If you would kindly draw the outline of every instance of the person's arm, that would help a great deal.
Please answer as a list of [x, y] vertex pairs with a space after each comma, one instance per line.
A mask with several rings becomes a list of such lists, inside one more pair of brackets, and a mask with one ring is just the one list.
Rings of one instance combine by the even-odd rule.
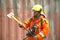
[[20, 25], [18, 26], [22, 28], [23, 27], [28, 28], [30, 23], [30, 19], [27, 19], [24, 23], [23, 21], [23, 25], [18, 24]]
[[42, 27], [41, 32], [38, 32], [40, 33], [35, 36], [39, 39], [41, 39], [46, 36], [49, 30], [49, 25], [47, 20], [45, 18], [42, 23]]

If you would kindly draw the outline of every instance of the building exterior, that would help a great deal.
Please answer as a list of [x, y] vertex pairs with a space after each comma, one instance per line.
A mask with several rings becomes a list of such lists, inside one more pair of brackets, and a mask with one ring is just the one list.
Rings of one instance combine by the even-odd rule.
[[[49, 19], [50, 30], [48, 34], [46, 39], [44, 40], [60, 40], [60, 33], [59, 35], [60, 31], [59, 30], [60, 26], [59, 28], [60, 24], [59, 26], [60, 22], [60, 9], [59, 5], [60, 7], [59, 3], [60, 5], [60, 0], [1, 0], [0, 3], [0, 40], [21, 40], [25, 37], [26, 31], [21, 29], [22, 28], [19, 28], [17, 23], [13, 20], [9, 19], [6, 15], [12, 11], [14, 11], [15, 16], [21, 21], [24, 22], [25, 20], [33, 15], [32, 12], [32, 10], [31, 9], [34, 4], [41, 4], [43, 6], [44, 12], [47, 17], [48, 21]], [[23, 33], [24, 33], [24, 34], [23, 35]]]

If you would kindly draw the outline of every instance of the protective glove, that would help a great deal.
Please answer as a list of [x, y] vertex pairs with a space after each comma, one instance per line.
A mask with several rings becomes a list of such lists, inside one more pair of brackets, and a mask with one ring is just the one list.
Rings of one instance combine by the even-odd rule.
[[29, 36], [33, 36], [34, 35], [30, 32], [29, 32], [25, 35]]
[[20, 24], [19, 25], [18, 23], [19, 27], [23, 28], [24, 26]]

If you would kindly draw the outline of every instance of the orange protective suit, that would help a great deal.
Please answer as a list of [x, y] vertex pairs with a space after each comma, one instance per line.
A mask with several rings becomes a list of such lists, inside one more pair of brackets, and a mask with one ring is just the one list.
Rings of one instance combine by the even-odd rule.
[[[24, 24], [26, 28], [31, 27], [32, 27], [32, 25], [36, 24], [37, 26], [37, 27], [34, 33], [35, 35], [36, 37], [37, 35], [38, 40], [43, 40], [43, 35], [46, 36], [49, 30], [49, 27], [48, 22], [45, 18], [41, 17], [39, 19], [35, 20], [34, 21], [34, 17], [32, 17], [32, 21], [29, 20], [31, 19], [27, 19], [24, 23]], [[31, 37], [27, 37], [26, 40], [35, 40], [34, 37], [30, 36]], [[40, 23], [41, 19], [43, 19], [42, 24]], [[43, 34], [44, 35], [41, 34], [42, 32]]]

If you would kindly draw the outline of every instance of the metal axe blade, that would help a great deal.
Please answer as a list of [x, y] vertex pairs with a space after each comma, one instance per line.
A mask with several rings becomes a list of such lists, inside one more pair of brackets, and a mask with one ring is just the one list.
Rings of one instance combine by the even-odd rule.
[[11, 12], [10, 13], [6, 15], [10, 18], [11, 18], [11, 17], [15, 15], [13, 14], [15, 13]]

